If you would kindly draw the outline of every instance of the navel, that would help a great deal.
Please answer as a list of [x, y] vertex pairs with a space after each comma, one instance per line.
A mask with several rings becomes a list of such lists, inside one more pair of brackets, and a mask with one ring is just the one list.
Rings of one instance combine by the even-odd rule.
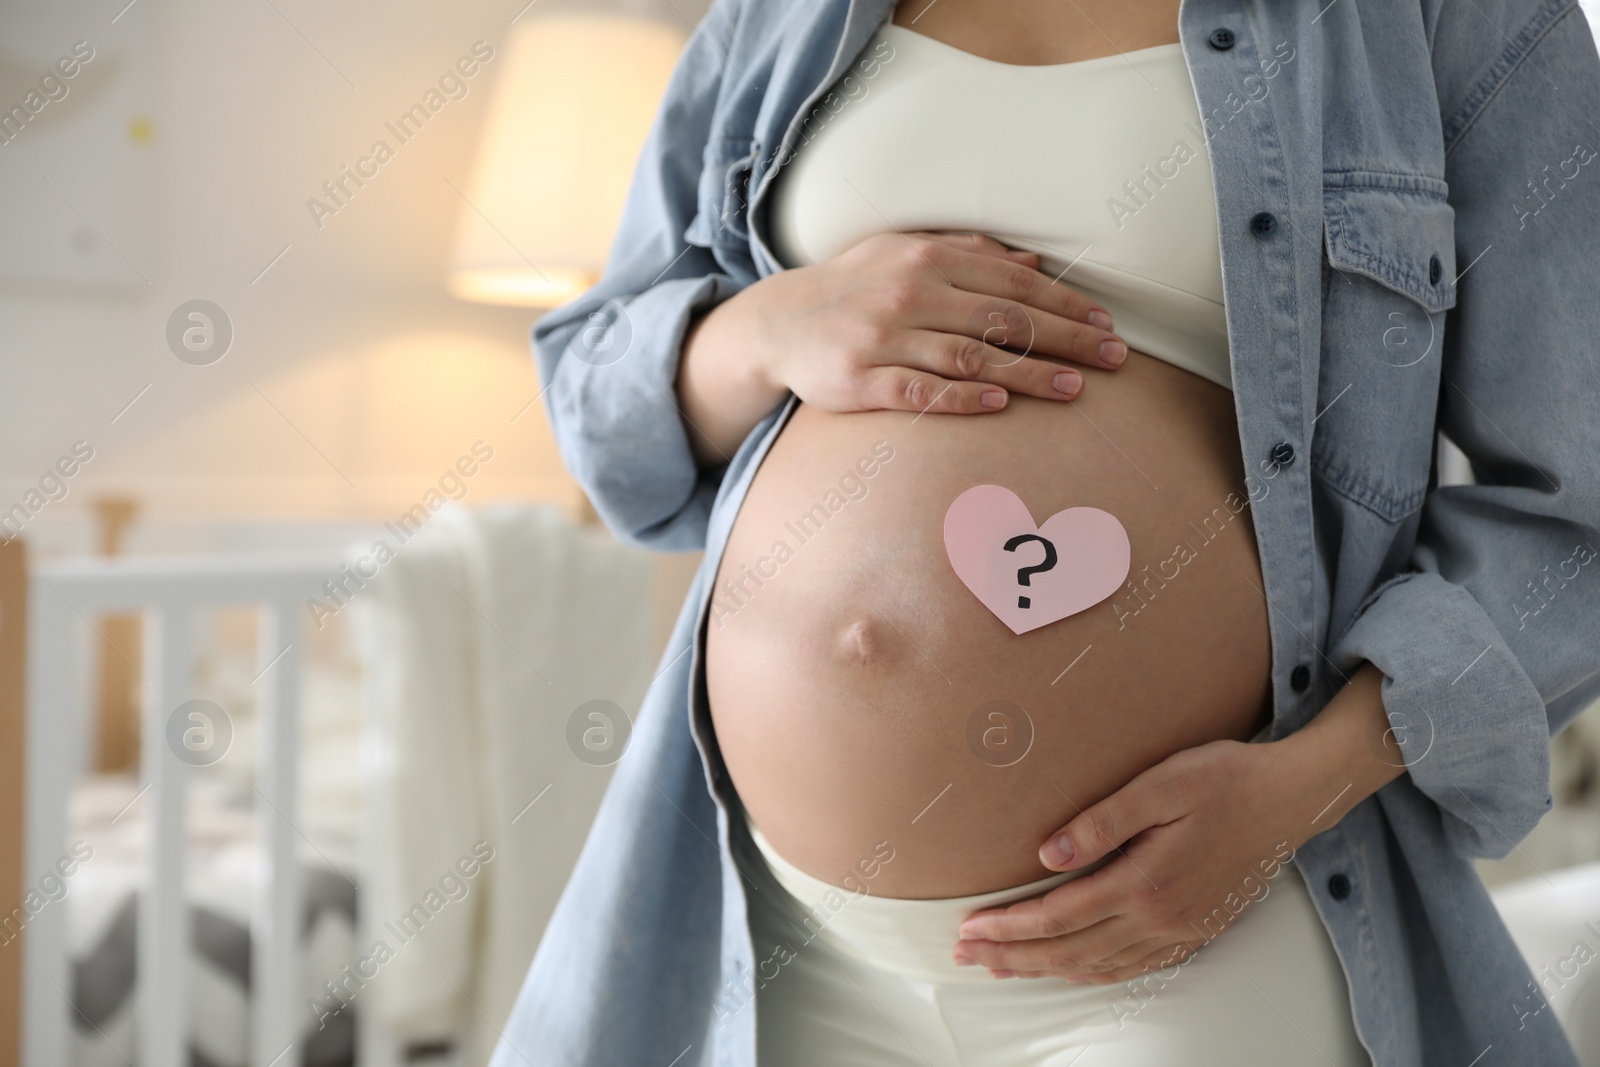
[[889, 659], [891, 652], [890, 637], [887, 625], [875, 618], [864, 617], [851, 620], [845, 624], [838, 637], [836, 644], [840, 657], [847, 663], [867, 667], [874, 666]]

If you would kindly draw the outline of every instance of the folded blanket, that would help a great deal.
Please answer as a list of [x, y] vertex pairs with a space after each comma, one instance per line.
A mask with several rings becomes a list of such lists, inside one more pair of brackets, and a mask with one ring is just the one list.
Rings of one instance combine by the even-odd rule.
[[[411, 927], [393, 926], [394, 958], [385, 965], [370, 1010], [410, 1043], [468, 1038], [467, 1063], [487, 1060], [611, 775], [605, 754], [580, 757], [569, 744], [569, 724], [582, 705], [605, 700], [631, 718], [651, 678], [649, 556], [618, 543], [601, 529], [577, 526], [548, 506], [504, 505], [473, 512], [447, 505], [395, 552], [359, 599], [369, 686], [369, 716], [379, 745], [370, 803], [372, 842], [378, 846], [371, 898], [378, 931], [430, 898], [440, 904], [417, 935], [399, 944]], [[474, 876], [461, 874], [463, 859], [478, 861]]]
[[[144, 825], [136, 780], [125, 776], [98, 776], [74, 789], [70, 829], [81, 861], [67, 881], [68, 944], [72, 981], [72, 1063], [78, 1067], [111, 1067], [137, 1061], [137, 907], [142, 890]], [[248, 1064], [251, 974], [250, 909], [254, 897], [255, 841], [249, 793], [222, 779], [197, 776], [189, 790], [186, 889], [191, 924], [188, 1020], [191, 1063], [219, 1067], [244, 1067]], [[354, 868], [338, 869], [309, 845], [301, 856], [305, 895], [301, 935], [305, 977], [300, 996], [307, 1002], [317, 995], [321, 977], [336, 975], [355, 955], [357, 893]], [[328, 1016], [319, 1028], [309, 1013], [304, 1018], [306, 1067], [340, 1067], [354, 1063], [355, 1011]]]

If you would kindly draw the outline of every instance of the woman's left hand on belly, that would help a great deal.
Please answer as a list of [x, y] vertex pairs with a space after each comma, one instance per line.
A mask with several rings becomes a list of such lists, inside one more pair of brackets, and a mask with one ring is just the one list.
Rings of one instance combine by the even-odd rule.
[[1037, 898], [974, 913], [963, 923], [954, 959], [989, 967], [999, 977], [1058, 977], [1105, 985], [1179, 963], [1217, 936], [1270, 891], [1269, 881], [1302, 843], [1338, 822], [1346, 812], [1405, 769], [1380, 700], [1381, 673], [1368, 663], [1308, 726], [1278, 742], [1219, 741], [1176, 753], [1077, 816], [1046, 842], [1040, 858], [1053, 869], [1077, 869], [1116, 852], [1105, 866]]
[[1042, 897], [975, 913], [963, 923], [955, 958], [987, 966], [999, 976], [1055, 976], [1090, 982], [1115, 982], [1176, 963], [1231, 922], [1266, 891], [1266, 882], [1302, 839], [1279, 798], [1290, 783], [1273, 745], [1220, 741], [1178, 753], [1145, 772], [1110, 797], [1084, 811], [1048, 842], [1042, 852], [1048, 858], [1064, 839], [1076, 841], [1075, 855], [1048, 864], [1054, 868], [1079, 867], [1113, 852], [1119, 853], [1100, 870], [1062, 885]]

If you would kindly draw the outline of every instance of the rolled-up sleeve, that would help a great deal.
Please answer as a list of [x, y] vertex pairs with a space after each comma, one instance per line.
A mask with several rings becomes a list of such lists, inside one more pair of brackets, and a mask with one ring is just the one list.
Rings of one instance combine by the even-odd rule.
[[532, 342], [545, 404], [563, 461], [614, 534], [626, 541], [666, 551], [701, 548], [721, 472], [698, 468], [676, 400], [675, 384], [683, 339], [693, 317], [747, 285], [721, 270], [710, 249], [683, 239], [697, 212], [697, 190], [739, 0], [716, 0], [678, 60], [634, 172], [619, 227], [600, 281], [580, 297], [544, 315], [533, 328]]
[[1477, 485], [1436, 488], [1427, 498], [1410, 569], [1374, 590], [1333, 645], [1332, 658], [1344, 666], [1368, 659], [1384, 673], [1382, 699], [1412, 783], [1437, 804], [1451, 845], [1466, 856], [1502, 857], [1531, 830], [1549, 807], [1549, 739], [1600, 692], [1600, 339], [1600, 161], [1593, 117], [1600, 114], [1600, 60], [1583, 16], [1570, 3], [1445, 5], [1435, 42], [1436, 68], [1449, 68], [1441, 79], [1441, 101], [1459, 103], [1444, 115], [1450, 200], [1456, 211], [1457, 262], [1468, 264], [1446, 327], [1439, 426], [1470, 458]]

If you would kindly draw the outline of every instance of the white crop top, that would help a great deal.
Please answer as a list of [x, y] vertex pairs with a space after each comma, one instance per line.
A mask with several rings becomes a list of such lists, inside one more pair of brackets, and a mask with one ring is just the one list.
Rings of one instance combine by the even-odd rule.
[[811, 135], [774, 180], [772, 215], [775, 255], [788, 267], [824, 261], [872, 234], [895, 228], [986, 232], [1009, 246], [1040, 253], [1042, 272], [1102, 303], [1113, 314], [1115, 332], [1135, 348], [1231, 389], [1216, 213], [1208, 155], [1184, 55], [1176, 43], [1067, 64], [1024, 66], [989, 60], [893, 23], [884, 23], [862, 53], [878, 60], [869, 78], [860, 64], [835, 87], [837, 110], [820, 109]]

